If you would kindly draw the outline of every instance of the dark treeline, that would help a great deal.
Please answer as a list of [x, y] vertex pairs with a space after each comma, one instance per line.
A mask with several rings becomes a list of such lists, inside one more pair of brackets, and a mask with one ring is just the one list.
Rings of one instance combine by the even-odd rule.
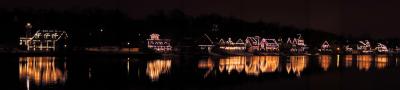
[[[1, 28], [0, 45], [11, 46], [17, 46], [19, 37], [24, 35], [26, 30], [24, 25], [29, 22], [33, 25], [32, 31], [43, 29], [54, 29], [67, 31], [70, 37], [71, 45], [78, 46], [118, 45], [122, 46], [129, 42], [137, 46], [143, 46], [146, 44], [145, 40], [150, 37], [148, 35], [152, 33], [159, 33], [162, 38], [170, 38], [173, 40], [175, 45], [194, 45], [207, 42], [209, 40], [204, 40], [204, 34], [208, 34], [214, 42], [221, 38], [227, 39], [229, 37], [235, 40], [239, 38], [244, 39], [248, 36], [254, 36], [256, 35], [267, 38], [281, 38], [285, 40], [289, 37], [297, 37], [297, 34], [302, 34], [307, 44], [318, 47], [324, 40], [328, 40], [334, 43], [340, 44], [347, 43], [356, 43], [357, 40], [368, 39], [375, 39], [371, 37], [355, 38], [350, 36], [352, 35], [341, 36], [319, 30], [315, 30], [308, 28], [297, 28], [293, 26], [282, 25], [278, 23], [271, 23], [262, 21], [254, 22], [249, 22], [241, 20], [235, 17], [226, 17], [215, 14], [211, 14], [195, 16], [189, 16], [179, 10], [163, 11], [161, 10], [149, 15], [145, 18], [141, 19], [133, 19], [117, 9], [106, 10], [102, 9], [70, 9], [66, 10], [40, 9], [33, 9], [26, 8], [22, 9], [0, 9], [0, 24]], [[383, 39], [380, 41], [400, 41], [397, 39]], [[393, 45], [398, 43], [394, 42]]]

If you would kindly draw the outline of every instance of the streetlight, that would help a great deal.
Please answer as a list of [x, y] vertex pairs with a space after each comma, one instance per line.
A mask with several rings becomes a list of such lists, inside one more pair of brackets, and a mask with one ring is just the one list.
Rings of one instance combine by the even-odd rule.
[[131, 50], [130, 46], [130, 42], [127, 42], [128, 48], [128, 53], [130, 53], [130, 48]]
[[100, 46], [102, 46], [103, 42], [102, 38], [103, 40], [103, 31], [104, 31], [101, 27], [99, 31], [100, 31], [100, 41], [99, 39], [100, 43]]
[[27, 31], [26, 32], [26, 37], [28, 37], [28, 35], [29, 35], [32, 28], [32, 24], [29, 22], [27, 23], [26, 23], [25, 27]]
[[32, 28], [31, 22], [30, 24], [29, 21], [26, 25], [27, 30], [28, 29]]

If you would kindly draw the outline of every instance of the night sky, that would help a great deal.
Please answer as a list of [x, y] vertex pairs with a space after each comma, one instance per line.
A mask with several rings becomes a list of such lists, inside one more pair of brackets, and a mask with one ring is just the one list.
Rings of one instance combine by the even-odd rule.
[[59, 10], [74, 8], [96, 8], [113, 9], [117, 8], [128, 14], [132, 18], [139, 19], [144, 17], [149, 14], [156, 12], [156, 10], [161, 10], [182, 9], [186, 14], [193, 15], [197, 15], [215, 13], [225, 16], [234, 16], [249, 21], [257, 21], [262, 20], [266, 22], [278, 22], [284, 25], [291, 25], [302, 28], [309, 27], [339, 34], [350, 34], [360, 36], [369, 34], [373, 37], [395, 37], [400, 38], [400, 32], [397, 30], [400, 19], [400, 15], [399, 11], [400, 7], [400, 0], [3, 0], [0, 4], [0, 8], [31, 8], [44, 9], [51, 8]]

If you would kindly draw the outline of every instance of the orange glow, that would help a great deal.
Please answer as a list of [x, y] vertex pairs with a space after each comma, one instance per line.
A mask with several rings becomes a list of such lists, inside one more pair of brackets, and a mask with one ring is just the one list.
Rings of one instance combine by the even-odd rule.
[[386, 55], [377, 55], [375, 59], [376, 61], [375, 62], [377, 70], [378, 69], [383, 69], [387, 66], [388, 62], [388, 56]]
[[275, 72], [279, 66], [279, 56], [260, 56], [266, 59], [261, 59], [262, 61], [260, 65], [261, 72]]
[[226, 50], [245, 50], [245, 47], [243, 45], [242, 47], [238, 46], [222, 46], [219, 48]]
[[147, 64], [146, 73], [150, 78], [153, 81], [155, 81], [159, 79], [160, 75], [168, 73], [170, 71], [172, 62], [169, 58], [168, 60], [159, 60], [149, 61]]
[[372, 62], [372, 56], [370, 55], [357, 55], [357, 66], [359, 70], [363, 70], [368, 71], [370, 69]]
[[308, 60], [308, 56], [290, 56], [290, 60], [287, 64], [286, 62], [286, 68], [288, 73], [292, 72], [296, 74], [296, 76], [301, 76], [301, 72], [303, 72], [303, 71], [307, 66]]
[[325, 71], [327, 71], [330, 65], [331, 56], [327, 55], [323, 55], [319, 56], [319, 62], [321, 66], [324, 70]]
[[384, 63], [388, 62], [388, 56], [386, 55], [377, 55], [376, 58], [376, 62], [382, 63], [380, 62]]
[[64, 66], [57, 66], [55, 59], [55, 57], [20, 57], [19, 60], [19, 75], [20, 80], [23, 80], [32, 81], [37, 85], [44, 85], [53, 84], [64, 83], [67, 77], [67, 71], [65, 70], [61, 70], [61, 68], [67, 69], [64, 62]]
[[279, 65], [279, 56], [253, 56], [249, 57], [241, 56], [234, 56], [232, 57], [224, 58], [220, 59], [219, 68], [219, 70], [220, 72], [227, 71], [229, 75], [230, 73], [230, 72], [234, 71], [234, 70], [240, 73], [243, 71], [248, 75], [252, 75], [257, 76], [262, 73], [275, 72], [277, 69]]
[[345, 55], [345, 62], [344, 60], [345, 64], [344, 62], [345, 66], [346, 67], [351, 67], [352, 66], [352, 62], [353, 56], [351, 55]]
[[219, 68], [220, 72], [224, 72], [222, 71], [227, 70], [230, 75], [231, 70], [232, 71], [235, 70], [240, 73], [242, 70], [243, 72], [246, 63], [245, 58], [244, 56], [231, 56], [233, 57], [223, 58], [225, 59], [220, 59], [219, 66]]
[[210, 57], [209, 59], [205, 60], [199, 61], [198, 66], [198, 68], [212, 68], [214, 65]]
[[198, 68], [203, 69], [208, 69], [208, 70], [204, 76], [205, 79], [209, 74], [210, 74], [214, 67], [214, 65], [211, 59], [211, 57], [206, 60], [203, 60], [199, 61], [198, 66]]

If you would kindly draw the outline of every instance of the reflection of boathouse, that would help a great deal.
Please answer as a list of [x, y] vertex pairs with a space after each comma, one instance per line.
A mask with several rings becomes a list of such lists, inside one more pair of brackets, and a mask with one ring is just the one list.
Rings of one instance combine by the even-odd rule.
[[[276, 72], [279, 66], [279, 56], [253, 56], [249, 57], [241, 56], [233, 56], [231, 57], [225, 58], [221, 58], [219, 61], [218, 69], [220, 73], [225, 72], [226, 72], [229, 74], [234, 71], [240, 73], [244, 72], [247, 75], [252, 75], [257, 76], [264, 73], [269, 73]], [[200, 65], [203, 66], [208, 66], [206, 65]], [[204, 63], [202, 64], [206, 64], [208, 63]], [[209, 66], [211, 66], [211, 65], [207, 65]]]
[[32, 36], [28, 35], [25, 37], [20, 37], [20, 41], [19, 45], [21, 46], [28, 51], [56, 51], [56, 49], [64, 48], [68, 46], [67, 45], [66, 41], [68, 37], [67, 33], [65, 31], [57, 30], [39, 30]]
[[322, 55], [317, 58], [320, 60], [318, 60], [321, 67], [324, 71], [328, 71], [328, 70], [330, 66], [332, 57], [329, 55]]
[[297, 77], [301, 76], [301, 74], [307, 66], [308, 61], [308, 57], [306, 56], [290, 56], [289, 60], [290, 61], [286, 63], [286, 69], [288, 74], [292, 72], [293, 73], [297, 76], [299, 76]]
[[151, 34], [150, 37], [150, 39], [147, 39], [148, 43], [147, 46], [148, 44], [148, 48], [154, 49], [157, 52], [168, 52], [172, 51], [171, 40], [169, 39], [160, 39], [159, 36], [161, 35], [157, 34]]
[[362, 70], [369, 71], [370, 67], [371, 69], [373, 57], [370, 55], [357, 55], [357, 60], [356, 58], [357, 62], [357, 66], [359, 70]]
[[164, 59], [166, 60], [162, 59], [164, 60], [157, 60], [151, 61], [147, 63], [146, 73], [152, 81], [155, 81], [159, 79], [160, 75], [168, 73], [170, 71], [172, 63], [170, 62], [173, 62], [169, 59]]
[[31, 85], [40, 86], [53, 85], [64, 84], [67, 79], [68, 72], [66, 67], [67, 67], [65, 62], [58, 62], [56, 58], [54, 57], [20, 57], [19, 60], [19, 79], [25, 83], [26, 83], [28, 90], [30, 90], [29, 89]]

